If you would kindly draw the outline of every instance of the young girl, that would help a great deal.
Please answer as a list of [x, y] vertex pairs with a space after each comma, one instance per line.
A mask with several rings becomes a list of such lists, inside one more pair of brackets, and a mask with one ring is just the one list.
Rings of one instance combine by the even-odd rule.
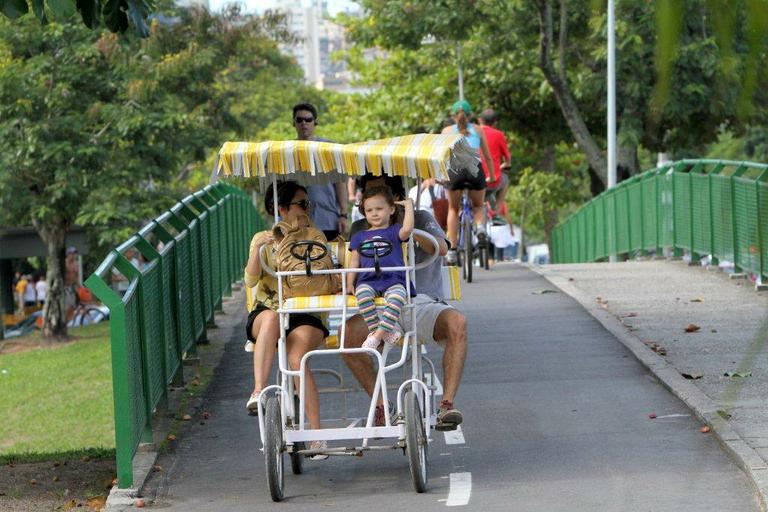
[[[350, 241], [351, 261], [350, 268], [363, 268], [375, 266], [373, 258], [361, 255], [359, 251], [362, 243], [384, 239], [392, 245], [391, 253], [378, 259], [381, 267], [403, 267], [404, 263], [401, 243], [408, 240], [413, 230], [414, 222], [413, 202], [409, 199], [395, 202], [389, 187], [377, 187], [366, 191], [363, 195], [360, 208], [370, 226], [367, 230], [356, 233]], [[397, 325], [402, 309], [406, 302], [406, 271], [382, 271], [378, 275], [374, 272], [348, 274], [347, 279], [348, 290], [354, 290], [358, 302], [359, 310], [367, 324], [370, 333], [362, 346], [376, 349], [381, 342], [395, 344], [400, 336]], [[379, 319], [374, 300], [378, 296], [386, 297], [386, 305]], [[402, 225], [395, 222], [395, 204], [403, 205], [405, 212]], [[411, 294], [415, 296], [415, 290], [411, 285]], [[372, 249], [364, 250], [368, 255]]]

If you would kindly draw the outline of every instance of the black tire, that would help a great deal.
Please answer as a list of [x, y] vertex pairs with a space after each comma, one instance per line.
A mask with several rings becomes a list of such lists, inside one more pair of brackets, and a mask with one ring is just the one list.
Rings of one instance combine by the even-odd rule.
[[[292, 452], [290, 455], [291, 464], [291, 468], [294, 475], [302, 474], [303, 470], [303, 461], [306, 456]], [[294, 394], [294, 415], [293, 422], [294, 428], [298, 428], [299, 422], [299, 397]], [[294, 452], [305, 449], [305, 442], [295, 442], [293, 448]]]
[[405, 393], [404, 401], [406, 432], [406, 452], [409, 460], [410, 470], [415, 491], [418, 493], [424, 493], [427, 488], [427, 447], [428, 443], [424, 428], [423, 416], [416, 396], [414, 392], [411, 390]]
[[283, 460], [284, 450], [280, 400], [276, 397], [272, 397], [267, 400], [265, 416], [265, 445], [264, 450], [266, 469], [266, 473], [269, 490], [272, 500], [276, 502], [282, 501], [284, 494], [284, 465]]
[[481, 248], [481, 252], [480, 255], [483, 267], [486, 271], [490, 269], [489, 258], [489, 248], [487, 244], [487, 242], [485, 246]]
[[471, 223], [469, 217], [464, 217], [462, 229], [464, 234], [464, 238], [463, 242], [464, 246], [464, 260], [463, 264], [464, 268], [464, 277], [467, 283], [472, 283], [472, 276], [474, 260], [472, 238]]

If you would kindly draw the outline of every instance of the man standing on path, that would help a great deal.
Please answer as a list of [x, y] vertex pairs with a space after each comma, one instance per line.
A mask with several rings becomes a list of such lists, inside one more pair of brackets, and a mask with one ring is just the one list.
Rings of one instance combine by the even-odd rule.
[[[347, 216], [347, 185], [345, 181], [340, 183], [307, 186], [308, 198], [311, 204], [310, 209], [310, 216], [315, 226], [323, 232], [329, 241], [333, 240], [340, 234], [345, 235], [348, 227]], [[312, 104], [304, 102], [293, 106], [293, 124], [296, 131], [298, 140], [329, 142], [329, 140], [314, 136], [317, 123], [317, 110]]]
[[[467, 328], [466, 317], [460, 312], [444, 302], [441, 269], [441, 259], [439, 256], [431, 265], [416, 271], [415, 287], [418, 295], [411, 299], [415, 312], [416, 330], [423, 337], [428, 337], [444, 347], [443, 363], [444, 393], [438, 411], [436, 429], [441, 431], [454, 430], [464, 421], [461, 412], [454, 407], [454, 399], [460, 383], [467, 351]], [[345, 361], [352, 372], [369, 395], [373, 393], [376, 375], [370, 357], [366, 354], [344, 354]], [[446, 235], [432, 215], [425, 211], [419, 210], [414, 213], [415, 228], [428, 232], [437, 239], [439, 246], [439, 255], [444, 256], [447, 252]], [[403, 200], [406, 194], [400, 177], [377, 177], [366, 173], [361, 179], [362, 190], [376, 187], [387, 186], [391, 189], [396, 200]], [[368, 334], [368, 327], [361, 315], [355, 315], [347, 321], [345, 347], [350, 348], [361, 347]], [[417, 264], [435, 253], [431, 242], [413, 235], [416, 243], [415, 258]], [[384, 425], [386, 412], [380, 396], [374, 418], [376, 427]], [[352, 224], [351, 234], [368, 228], [367, 220], [361, 219]], [[411, 330], [409, 313], [401, 321], [405, 323], [405, 330]]]

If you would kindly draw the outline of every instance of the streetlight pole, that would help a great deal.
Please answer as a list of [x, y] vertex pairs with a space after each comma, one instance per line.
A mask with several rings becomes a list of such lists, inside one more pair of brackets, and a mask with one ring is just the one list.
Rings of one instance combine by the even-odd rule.
[[[607, 165], [608, 190], [616, 186], [616, 93], [615, 88], [616, 84], [615, 77], [615, 33], [614, 0], [608, 0], [607, 21], [607, 37], [608, 43], [607, 66]], [[615, 240], [611, 240], [616, 230], [609, 229], [609, 243], [611, 248], [615, 247]], [[613, 262], [617, 262], [617, 255], [611, 250], [608, 261]], [[618, 222], [614, 217], [613, 222]]]
[[459, 100], [462, 101], [464, 100], [463, 75], [463, 70], [461, 60], [461, 43], [457, 41], [456, 46], [457, 63], [458, 75], [458, 80]]

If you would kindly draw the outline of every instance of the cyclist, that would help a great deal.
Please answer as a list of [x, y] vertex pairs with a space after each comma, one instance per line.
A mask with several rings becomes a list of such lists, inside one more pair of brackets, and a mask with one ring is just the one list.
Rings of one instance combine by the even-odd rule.
[[511, 159], [506, 138], [503, 132], [499, 130], [495, 127], [497, 119], [496, 111], [490, 109], [486, 109], [479, 115], [479, 122], [486, 139], [493, 163], [493, 168], [488, 169], [489, 173], [487, 187], [487, 191], [490, 199], [494, 199], [491, 204], [494, 209], [504, 200], [509, 183], [509, 179], [504, 171], [510, 167]]
[[465, 99], [452, 104], [451, 113], [456, 124], [444, 127], [442, 133], [446, 134], [455, 133], [460, 133], [465, 136], [470, 146], [475, 149], [482, 158], [477, 170], [463, 169], [449, 172], [450, 181], [445, 185], [448, 190], [449, 207], [447, 219], [448, 237], [451, 247], [447, 255], [447, 263], [454, 265], [458, 262], [456, 250], [458, 235], [459, 213], [462, 191], [467, 188], [472, 208], [474, 222], [479, 243], [487, 244], [487, 234], [485, 229], [484, 206], [487, 173], [483, 169], [483, 162], [493, 162], [491, 157], [483, 130], [469, 121], [468, 117], [472, 112], [470, 104]]

